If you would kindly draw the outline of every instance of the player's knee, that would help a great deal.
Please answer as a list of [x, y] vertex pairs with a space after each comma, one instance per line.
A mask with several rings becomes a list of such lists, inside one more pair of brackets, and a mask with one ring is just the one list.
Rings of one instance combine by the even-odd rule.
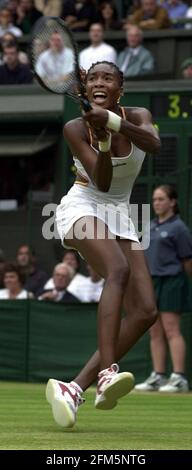
[[110, 282], [115, 282], [116, 285], [119, 285], [124, 288], [127, 285], [129, 273], [129, 268], [127, 263], [125, 260], [125, 262], [115, 266], [111, 269], [109, 275], [107, 276], [107, 280]]
[[140, 318], [142, 322], [144, 322], [147, 329], [151, 327], [156, 321], [158, 317], [158, 313], [156, 305], [153, 303], [151, 303], [149, 302], [142, 306], [142, 307], [140, 311]]

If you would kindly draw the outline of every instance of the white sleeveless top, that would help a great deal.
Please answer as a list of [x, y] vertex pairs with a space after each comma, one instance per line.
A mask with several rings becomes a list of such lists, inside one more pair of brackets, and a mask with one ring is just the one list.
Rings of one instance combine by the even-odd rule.
[[[121, 200], [125, 198], [129, 200], [130, 198], [134, 182], [139, 173], [143, 163], [145, 156], [145, 152], [141, 150], [132, 143], [131, 146], [131, 151], [129, 155], [125, 157], [112, 157], [113, 174], [111, 183], [110, 188], [106, 195], [111, 196]], [[97, 191], [98, 191], [96, 187], [93, 183], [89, 177], [82, 164], [75, 156], [74, 158], [74, 163], [77, 170], [79, 174], [80, 174], [88, 180], [87, 186]], [[94, 151], [98, 152], [95, 148]]]
[[[131, 142], [131, 150], [129, 155], [124, 157], [112, 157], [111, 160], [112, 160], [113, 172], [111, 184], [109, 190], [105, 195], [107, 194], [110, 199], [111, 196], [118, 200], [129, 200], [130, 198], [134, 182], [140, 171], [145, 157], [145, 152], [137, 147]], [[83, 176], [89, 183], [83, 183], [83, 185], [98, 191], [96, 187], [89, 177], [81, 162], [74, 156], [73, 158], [75, 166], [79, 174]], [[98, 150], [93, 147], [92, 142], [92, 135], [89, 129], [90, 139], [90, 145], [97, 154]], [[121, 110], [123, 118], [126, 119], [125, 112], [124, 108], [122, 106]], [[79, 181], [77, 184], [81, 184]]]
[[[124, 157], [112, 157], [113, 175], [109, 191], [105, 192], [100, 191], [91, 180], [88, 175], [82, 164], [76, 156], [74, 158], [74, 163], [79, 174], [83, 176], [86, 181], [75, 181], [75, 183], [66, 195], [62, 199], [60, 204], [57, 208], [56, 214], [57, 228], [62, 241], [65, 240], [66, 235], [70, 232], [76, 222], [84, 216], [92, 216], [102, 220], [108, 227], [111, 233], [120, 237], [134, 241], [138, 243], [138, 237], [131, 216], [130, 198], [134, 182], [140, 171], [145, 156], [145, 152], [141, 150], [131, 142], [131, 150], [129, 155]], [[77, 225], [75, 225], [75, 230], [77, 229]], [[90, 140], [90, 145], [93, 143]], [[97, 153], [99, 151], [94, 149]]]

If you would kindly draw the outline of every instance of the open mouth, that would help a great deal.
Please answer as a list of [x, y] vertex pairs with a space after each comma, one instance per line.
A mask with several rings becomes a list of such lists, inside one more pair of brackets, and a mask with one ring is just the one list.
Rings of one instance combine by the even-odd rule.
[[94, 92], [93, 95], [94, 102], [100, 104], [98, 103], [103, 103], [106, 99], [107, 98], [107, 94], [105, 92], [101, 91], [96, 91], [98, 92]]

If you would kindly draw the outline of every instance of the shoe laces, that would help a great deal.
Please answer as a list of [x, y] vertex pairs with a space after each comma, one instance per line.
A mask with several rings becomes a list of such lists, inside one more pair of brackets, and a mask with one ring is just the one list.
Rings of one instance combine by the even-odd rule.
[[66, 392], [68, 395], [67, 401], [70, 402], [72, 402], [73, 400], [76, 409], [77, 409], [79, 405], [83, 404], [85, 401], [85, 400], [81, 395], [77, 388], [73, 384], [69, 384], [61, 383], [60, 381], [59, 385], [60, 385], [61, 392], [64, 396]]
[[113, 363], [110, 367], [99, 372], [98, 376], [97, 393], [100, 394], [102, 393], [103, 386], [104, 386], [111, 381], [112, 377], [118, 373], [119, 369], [119, 368], [118, 364]]
[[119, 368], [118, 364], [115, 363], [110, 366], [110, 367], [99, 372], [98, 377], [99, 379], [103, 377], [104, 376], [112, 376], [118, 373], [119, 372]]

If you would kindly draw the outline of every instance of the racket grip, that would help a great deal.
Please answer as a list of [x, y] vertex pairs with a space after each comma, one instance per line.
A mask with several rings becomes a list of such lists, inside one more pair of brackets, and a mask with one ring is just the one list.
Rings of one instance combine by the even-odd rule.
[[81, 105], [84, 111], [87, 112], [91, 110], [92, 108], [91, 104], [89, 102], [86, 98], [81, 97], [80, 99], [81, 103]]

